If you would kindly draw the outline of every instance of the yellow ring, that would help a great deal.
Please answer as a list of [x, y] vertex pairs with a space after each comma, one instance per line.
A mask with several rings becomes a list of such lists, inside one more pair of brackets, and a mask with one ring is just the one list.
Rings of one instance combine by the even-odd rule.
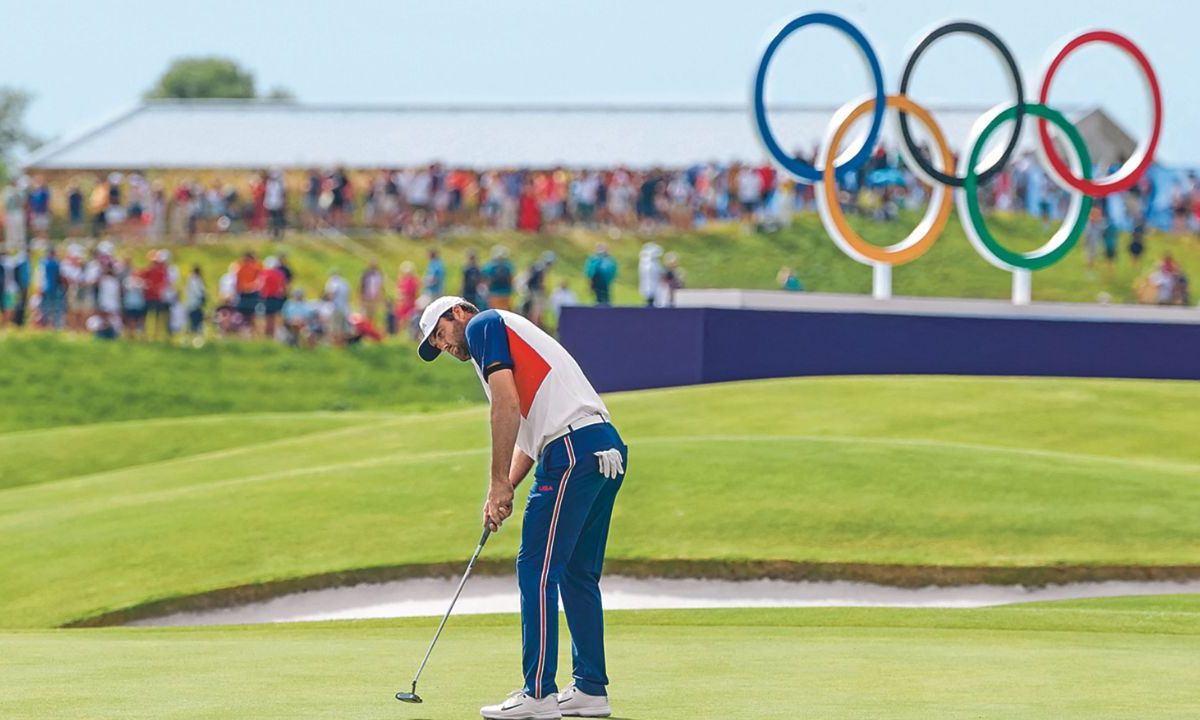
[[[858, 118], [874, 109], [875, 99], [869, 98], [847, 112], [848, 105], [834, 117], [832, 123], [839, 123], [828, 137], [822, 149], [823, 166], [822, 189], [818, 197], [823, 221], [827, 230], [840, 247], [853, 257], [867, 264], [901, 265], [917, 259], [929, 249], [940, 235], [947, 222], [953, 205], [951, 192], [941, 185], [934, 183], [929, 205], [921, 223], [903, 240], [890, 246], [882, 247], [869, 243], [851, 229], [847, 222], [837, 198], [837, 187], [833, 156], [846, 133]], [[906, 112], [916, 117], [929, 131], [941, 157], [942, 172], [951, 172], [954, 166], [953, 155], [939, 126], [928, 111], [904, 95], [891, 95], [886, 98], [886, 107]]]

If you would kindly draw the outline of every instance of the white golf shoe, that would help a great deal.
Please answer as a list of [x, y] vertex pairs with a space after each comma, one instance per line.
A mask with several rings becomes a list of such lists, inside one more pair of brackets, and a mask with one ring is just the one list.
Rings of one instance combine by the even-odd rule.
[[585, 693], [572, 683], [557, 695], [559, 709], [563, 717], [607, 717], [611, 715], [611, 708], [607, 696], [596, 696]]
[[480, 711], [482, 717], [491, 720], [559, 720], [562, 716], [560, 710], [557, 696], [552, 694], [537, 700], [522, 690], [511, 692], [503, 703], [495, 705], [483, 706]]

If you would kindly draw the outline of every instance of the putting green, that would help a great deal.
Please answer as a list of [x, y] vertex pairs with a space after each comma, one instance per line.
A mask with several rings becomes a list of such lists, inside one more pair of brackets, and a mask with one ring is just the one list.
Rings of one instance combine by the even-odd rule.
[[[811, 378], [633, 393], [610, 397], [611, 410], [631, 449], [631, 471], [617, 507], [609, 555], [614, 561], [720, 561], [774, 561], [916, 565], [976, 567], [1200, 564], [1200, 450], [1193, 433], [1200, 424], [1200, 384], [1093, 380], [942, 378]], [[261, 416], [161, 420], [1, 435], [0, 445], [38, 460], [0, 466], [13, 486], [0, 491], [0, 627], [48, 627], [152, 601], [234, 586], [355, 569], [426, 563], [461, 563], [474, 544], [487, 461], [486, 410], [474, 408], [429, 414], [294, 415], [284, 422]], [[508, 527], [489, 546], [485, 557], [504, 564], [514, 557], [519, 533]], [[112, 450], [122, 442], [156, 449], [158, 460], [146, 461]]]
[[[999, 720], [1193, 718], [1200, 703], [1200, 598], [1163, 596], [974, 610], [822, 609], [610, 612], [608, 649], [615, 717], [655, 720], [798, 718], [859, 719], [995, 718]], [[438, 619], [190, 629], [129, 629], [7, 632], [0, 634], [1, 717], [16, 720], [71, 717], [163, 718], [421, 718], [429, 720], [478, 717], [477, 710], [519, 685], [519, 627], [515, 616], [453, 617], [418, 688], [425, 705], [400, 705], [391, 694], [407, 686]], [[558, 677], [569, 682], [569, 656], [564, 646]]]

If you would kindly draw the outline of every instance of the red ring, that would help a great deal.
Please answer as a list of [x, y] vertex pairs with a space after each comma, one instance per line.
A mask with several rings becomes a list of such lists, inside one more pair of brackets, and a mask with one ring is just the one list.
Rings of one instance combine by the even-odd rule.
[[1150, 139], [1137, 166], [1130, 170], [1126, 166], [1138, 156], [1131, 157], [1116, 173], [1094, 181], [1076, 177], [1056, 152], [1050, 137], [1048, 124], [1045, 119], [1038, 118], [1038, 129], [1043, 152], [1056, 174], [1072, 188], [1094, 197], [1102, 197], [1129, 189], [1142, 177], [1152, 163], [1162, 126], [1162, 101], [1157, 78], [1147, 58], [1135, 44], [1124, 36], [1111, 31], [1098, 30], [1083, 33], [1066, 44], [1051, 61], [1044, 75], [1039, 96], [1039, 103], [1047, 104], [1050, 84], [1061, 63], [1069, 54], [1083, 45], [1093, 42], [1102, 42], [1111, 44], [1122, 50], [1136, 61], [1141, 68], [1151, 92], [1154, 120]]

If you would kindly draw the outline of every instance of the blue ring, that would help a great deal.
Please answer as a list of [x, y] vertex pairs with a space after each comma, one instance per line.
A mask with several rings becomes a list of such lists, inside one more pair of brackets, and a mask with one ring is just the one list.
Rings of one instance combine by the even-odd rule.
[[866, 140], [858, 152], [844, 164], [836, 168], [840, 173], [856, 170], [865, 163], [873, 151], [882, 128], [886, 106], [886, 95], [882, 71], [876, 54], [867, 39], [857, 27], [842, 17], [828, 13], [818, 12], [797, 17], [785, 25], [768, 43], [759, 64], [755, 78], [753, 102], [756, 125], [761, 139], [767, 150], [781, 166], [798, 178], [813, 184], [821, 180], [822, 171], [807, 162], [791, 157], [779, 146], [769, 128], [764, 99], [766, 74], [771, 59], [782, 41], [793, 32], [808, 25], [824, 25], [840, 31], [852, 39], [859, 47], [871, 70], [875, 84], [875, 103], [872, 121]]

